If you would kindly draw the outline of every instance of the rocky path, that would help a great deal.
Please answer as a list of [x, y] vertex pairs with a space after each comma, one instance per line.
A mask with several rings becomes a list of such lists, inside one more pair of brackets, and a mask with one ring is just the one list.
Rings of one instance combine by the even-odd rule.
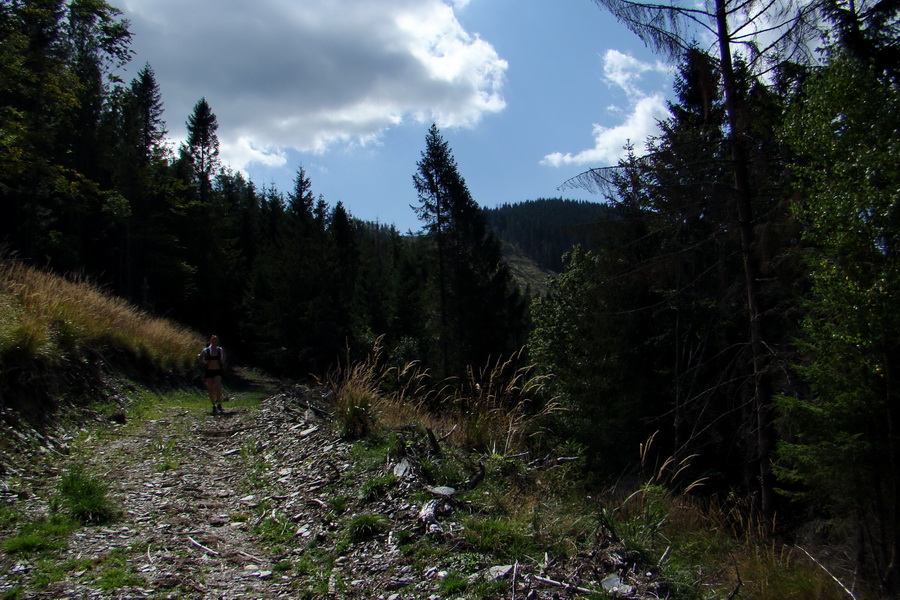
[[[322, 420], [321, 391], [297, 385], [267, 397], [258, 407], [226, 406], [226, 414], [214, 416], [199, 408], [169, 407], [155, 417], [104, 425], [65, 444], [47, 441], [47, 471], [14, 478], [16, 490], [4, 481], [0, 497], [23, 515], [46, 515], [61, 471], [74, 461], [85, 463], [90, 472], [101, 474], [122, 514], [112, 525], [78, 528], [58, 558], [56, 569], [31, 558], [0, 553], [0, 598], [221, 599], [327, 598], [332, 599], [368, 598], [388, 600], [479, 598], [550, 599], [607, 595], [624, 598], [665, 598], [667, 589], [622, 546], [604, 544], [562, 561], [546, 555], [543, 562], [508, 565], [477, 552], [466, 542], [462, 520], [467, 511], [436, 498], [407, 461], [342, 441]], [[10, 535], [0, 520], [0, 538]], [[355, 521], [357, 516], [372, 517], [373, 522]], [[437, 508], [423, 521], [426, 507]]]
[[[39, 566], [15, 557], [0, 556], [0, 573], [8, 567], [8, 576], [0, 575], [0, 593], [26, 582], [24, 598], [296, 598], [294, 577], [285, 573], [291, 554], [281, 547], [274, 550], [259, 533], [261, 526], [280, 524], [293, 535], [306, 516], [299, 488], [319, 470], [314, 459], [302, 462], [330, 444], [333, 451], [337, 441], [325, 441], [327, 430], [311, 423], [314, 414], [303, 412], [298, 398], [281, 395], [268, 398], [259, 409], [226, 408], [226, 414], [217, 416], [196, 410], [172, 408], [168, 414], [138, 423], [105, 426], [77, 442], [72, 454], [85, 458], [88, 471], [101, 474], [122, 516], [111, 525], [82, 528], [73, 534], [60, 563], [80, 566], [57, 581], [34, 589], [28, 584], [30, 572], [39, 571]], [[19, 510], [28, 515], [45, 514], [63, 461], [53, 461], [58, 465], [19, 479]], [[112, 590], [98, 589], [96, 571], [118, 563], [136, 584]], [[290, 438], [292, 468], [273, 463], [274, 438]], [[45, 452], [50, 455], [69, 448], [57, 443]], [[281, 493], [288, 476], [292, 474], [292, 492]]]

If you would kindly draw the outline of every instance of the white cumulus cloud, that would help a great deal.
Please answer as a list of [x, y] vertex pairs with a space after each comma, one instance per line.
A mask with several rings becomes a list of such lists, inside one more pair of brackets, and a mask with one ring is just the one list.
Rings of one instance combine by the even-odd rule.
[[555, 167], [574, 165], [606, 166], [613, 164], [625, 156], [625, 148], [629, 143], [634, 145], [636, 151], [639, 155], [645, 139], [659, 133], [658, 121], [669, 117], [665, 96], [659, 91], [648, 91], [647, 87], [658, 90], [657, 85], [646, 83], [645, 76], [649, 74], [663, 77], [664, 84], [671, 85], [671, 68], [660, 62], [648, 63], [611, 48], [603, 56], [603, 79], [612, 87], [624, 91], [626, 106], [610, 105], [606, 111], [622, 121], [612, 126], [593, 124], [593, 147], [575, 152], [556, 152], [546, 155], [541, 162], [545, 165]]
[[218, 119], [223, 161], [241, 169], [251, 162], [272, 165], [284, 164], [286, 149], [321, 152], [337, 144], [373, 144], [386, 129], [409, 120], [446, 127], [473, 126], [486, 114], [502, 111], [506, 105], [502, 94], [507, 64], [489, 43], [464, 30], [453, 11], [463, 8], [468, 0], [455, 0], [451, 5], [439, 0], [256, 0], [124, 0], [119, 4], [134, 31], [135, 70], [147, 62], [154, 68], [161, 90], [168, 128], [174, 140], [184, 139], [184, 123], [198, 100], [205, 96]]

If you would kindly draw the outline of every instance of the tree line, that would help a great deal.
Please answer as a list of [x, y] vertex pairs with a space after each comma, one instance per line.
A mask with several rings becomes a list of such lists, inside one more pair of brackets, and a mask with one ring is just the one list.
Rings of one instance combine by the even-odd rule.
[[614, 210], [606, 203], [571, 200], [560, 198], [542, 198], [514, 204], [505, 203], [497, 207], [484, 209], [490, 229], [504, 242], [516, 247], [543, 269], [557, 273], [564, 271], [563, 255], [576, 244], [590, 250], [596, 243], [596, 229], [591, 224], [616, 216]]
[[[489, 224], [511, 231], [538, 256], [567, 242], [539, 240], [526, 221], [506, 226], [503, 207], [489, 216], [474, 202], [442, 133], [432, 125], [410, 183], [418, 193], [422, 235], [402, 235], [390, 226], [362, 222], [313, 193], [313, 184], [301, 166], [290, 190], [262, 189], [219, 163], [214, 109], [201, 97], [187, 119], [188, 139], [174, 151], [165, 144], [162, 96], [149, 64], [128, 84], [110, 76], [129, 56], [130, 32], [116, 9], [99, 0], [21, 0], [0, 3], [0, 238], [21, 259], [91, 275], [143, 307], [221, 336], [243, 356], [285, 376], [324, 372], [340, 360], [362, 354], [380, 337], [391, 362], [419, 361], [441, 379], [510, 354], [527, 343], [528, 359], [552, 377], [551, 391], [566, 410], [557, 413], [552, 434], [581, 448], [591, 475], [607, 479], [634, 470], [638, 448], [652, 438], [656, 455], [687, 483], [702, 479], [706, 493], [744, 498], [759, 530], [812, 538], [846, 548], [861, 575], [888, 590], [900, 589], [900, 441], [898, 268], [900, 117], [898, 4], [889, 2], [761, 3], [715, 0], [704, 6], [597, 0], [646, 41], [678, 64], [674, 95], [659, 134], [614, 166], [592, 169], [567, 182], [605, 196], [606, 205], [575, 231], [582, 243], [568, 250], [547, 294], [530, 304], [513, 283]], [[702, 27], [713, 46], [702, 47], [690, 27]], [[761, 45], [764, 32], [776, 32], [774, 43]], [[802, 52], [820, 46], [818, 62]]]
[[467, 365], [514, 353], [526, 342], [527, 304], [500, 258], [499, 244], [457, 170], [452, 151], [435, 126], [427, 134], [421, 160], [410, 167], [421, 204], [417, 209], [426, 234], [403, 236], [393, 227], [356, 220], [339, 201], [334, 207], [315, 195], [309, 175], [299, 166], [291, 190], [261, 189], [220, 162], [217, 118], [206, 98], [200, 98], [186, 121], [187, 139], [175, 150], [167, 144], [162, 94], [150, 64], [143, 66], [131, 82], [120, 82], [114, 73], [129, 60], [131, 35], [120, 11], [102, 0], [24, 0], [0, 3], [0, 127], [0, 241], [18, 258], [65, 273], [83, 273], [138, 305], [229, 341], [232, 357], [286, 376], [326, 375], [338, 362], [363, 355], [379, 337], [394, 361], [417, 360], [438, 378], [463, 374]]

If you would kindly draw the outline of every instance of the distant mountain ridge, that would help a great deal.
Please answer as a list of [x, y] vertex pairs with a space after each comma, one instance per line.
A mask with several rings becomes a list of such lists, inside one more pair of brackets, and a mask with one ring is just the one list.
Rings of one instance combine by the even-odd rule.
[[532, 200], [485, 209], [489, 227], [504, 244], [504, 254], [516, 277], [536, 291], [543, 290], [543, 281], [547, 275], [563, 272], [562, 255], [577, 244], [587, 247], [592, 247], [592, 224], [611, 216], [614, 209], [604, 203], [554, 198]]

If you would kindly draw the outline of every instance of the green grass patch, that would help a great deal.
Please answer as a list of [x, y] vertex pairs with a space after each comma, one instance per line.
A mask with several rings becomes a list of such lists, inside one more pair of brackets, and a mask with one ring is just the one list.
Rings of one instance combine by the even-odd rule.
[[462, 593], [468, 588], [468, 578], [463, 574], [456, 572], [449, 572], [443, 578], [439, 579], [438, 586], [441, 593], [445, 595], [450, 595]]
[[373, 477], [364, 482], [360, 489], [359, 498], [365, 502], [370, 502], [386, 495], [388, 491], [397, 486], [399, 479], [394, 475], [391, 473]]
[[293, 569], [293, 563], [289, 560], [283, 559], [274, 564], [272, 568], [273, 572], [278, 573], [287, 573]]
[[331, 511], [337, 516], [341, 515], [348, 509], [350, 502], [350, 497], [343, 494], [338, 494], [329, 497], [326, 501], [326, 504]]
[[529, 535], [528, 528], [521, 522], [505, 517], [469, 517], [464, 519], [465, 531], [465, 539], [478, 550], [499, 558], [521, 559], [537, 551], [533, 536]]
[[105, 524], [114, 521], [117, 517], [117, 511], [113, 503], [108, 496], [108, 488], [104, 482], [87, 474], [82, 467], [76, 465], [70, 468], [68, 472], [63, 475], [59, 488], [60, 504], [73, 518], [85, 524]]
[[20, 517], [19, 512], [11, 506], [5, 505], [0, 505], [0, 530], [8, 529], [14, 526], [18, 521]]
[[281, 548], [290, 544], [294, 537], [294, 530], [289, 522], [283, 522], [274, 518], [266, 518], [253, 527], [253, 533], [263, 542], [272, 549]]
[[117, 565], [104, 569], [96, 579], [96, 583], [101, 590], [110, 591], [122, 588], [142, 586], [146, 584], [146, 580], [132, 570], [124, 566]]
[[56, 551], [65, 548], [70, 534], [78, 528], [78, 524], [65, 515], [56, 514], [46, 518], [42, 518], [23, 525], [18, 533], [3, 540], [2, 547], [7, 554], [15, 554], [28, 556], [41, 553]]
[[0, 592], [0, 600], [20, 600], [24, 591], [22, 587], [17, 587], [19, 586]]
[[31, 585], [38, 589], [42, 589], [65, 578], [68, 572], [65, 563], [57, 560], [49, 559], [44, 558], [36, 561], [31, 581]]
[[388, 519], [382, 515], [369, 512], [364, 512], [353, 516], [347, 520], [344, 530], [347, 540], [351, 543], [358, 543], [370, 540], [381, 534], [386, 533], [390, 527], [390, 523]]

